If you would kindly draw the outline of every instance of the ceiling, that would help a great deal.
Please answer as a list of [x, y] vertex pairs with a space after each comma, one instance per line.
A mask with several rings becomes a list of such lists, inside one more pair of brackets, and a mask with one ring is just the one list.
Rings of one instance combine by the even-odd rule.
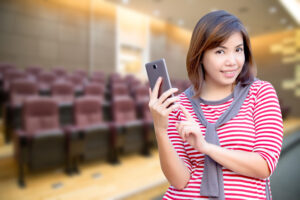
[[201, 17], [210, 11], [223, 9], [237, 16], [243, 23], [246, 27], [250, 35], [253, 36], [293, 29], [299, 27], [295, 21], [278, 1], [279, 0], [211, 0], [207, 1], [203, 0], [106, 0], [148, 15], [159, 18], [171, 23], [189, 30], [193, 30], [194, 26]]

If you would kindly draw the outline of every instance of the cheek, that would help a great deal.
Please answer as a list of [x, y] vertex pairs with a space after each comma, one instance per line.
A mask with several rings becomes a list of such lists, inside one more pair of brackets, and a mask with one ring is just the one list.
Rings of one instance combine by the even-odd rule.
[[244, 65], [245, 61], [245, 56], [243, 55], [241, 55], [237, 57], [237, 59], [239, 66], [243, 67], [242, 66]]

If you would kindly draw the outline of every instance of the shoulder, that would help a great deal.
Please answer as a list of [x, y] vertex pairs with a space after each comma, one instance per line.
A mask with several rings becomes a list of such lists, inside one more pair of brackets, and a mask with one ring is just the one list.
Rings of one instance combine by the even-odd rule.
[[257, 80], [253, 82], [250, 88], [250, 94], [255, 95], [253, 96], [258, 96], [258, 95], [266, 93], [276, 93], [276, 92], [273, 86], [270, 82], [262, 80]]

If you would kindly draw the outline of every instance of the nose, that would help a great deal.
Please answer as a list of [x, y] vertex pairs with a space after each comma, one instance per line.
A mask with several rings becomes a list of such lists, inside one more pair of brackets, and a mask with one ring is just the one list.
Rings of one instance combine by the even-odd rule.
[[236, 63], [236, 55], [232, 54], [228, 54], [226, 57], [225, 64], [229, 66], [234, 66]]

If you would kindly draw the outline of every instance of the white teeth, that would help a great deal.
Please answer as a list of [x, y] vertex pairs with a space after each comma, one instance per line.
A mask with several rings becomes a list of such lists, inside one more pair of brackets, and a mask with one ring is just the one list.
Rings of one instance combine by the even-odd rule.
[[233, 74], [235, 72], [224, 72], [222, 73], [229, 74]]

